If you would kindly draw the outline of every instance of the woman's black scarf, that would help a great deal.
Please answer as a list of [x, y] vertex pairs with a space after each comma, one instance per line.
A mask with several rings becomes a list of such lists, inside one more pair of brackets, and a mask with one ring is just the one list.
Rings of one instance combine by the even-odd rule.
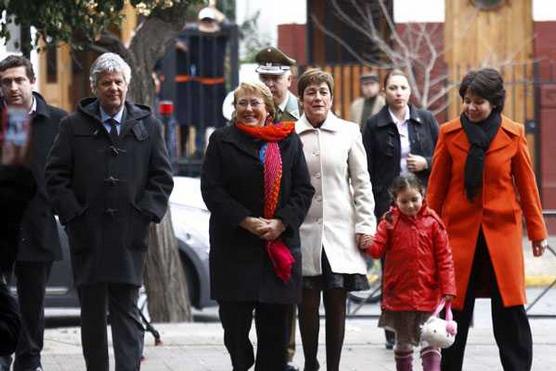
[[470, 122], [466, 115], [461, 113], [460, 120], [471, 146], [467, 156], [464, 173], [464, 184], [467, 197], [470, 202], [482, 187], [485, 154], [489, 147], [501, 124], [501, 116], [499, 112], [493, 112], [485, 120], [477, 123]]

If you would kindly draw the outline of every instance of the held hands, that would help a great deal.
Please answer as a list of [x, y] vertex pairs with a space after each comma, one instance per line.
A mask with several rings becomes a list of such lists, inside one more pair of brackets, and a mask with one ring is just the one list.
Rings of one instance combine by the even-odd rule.
[[541, 240], [539, 241], [532, 241], [531, 245], [532, 243], [533, 254], [535, 257], [539, 257], [543, 255], [545, 251], [548, 246], [548, 244], [547, 240]]
[[250, 217], [246, 217], [240, 224], [241, 227], [247, 230], [251, 233], [257, 236], [262, 239], [267, 240], [273, 240], [277, 239], [286, 228], [283, 223], [280, 219], [269, 219]]
[[410, 172], [418, 172], [426, 169], [428, 166], [427, 162], [425, 158], [421, 156], [412, 154], [410, 153], [407, 158], [406, 160], [407, 168]]
[[359, 249], [361, 250], [365, 250], [369, 248], [373, 241], [373, 235], [372, 235], [357, 233], [356, 236], [356, 243]]

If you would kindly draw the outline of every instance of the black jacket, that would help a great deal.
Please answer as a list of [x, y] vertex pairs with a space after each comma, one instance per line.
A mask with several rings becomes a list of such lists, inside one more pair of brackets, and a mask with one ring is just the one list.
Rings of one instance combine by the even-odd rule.
[[0, 214], [0, 273], [9, 273], [15, 260], [17, 252], [17, 247], [19, 239], [21, 221], [30, 200], [34, 197], [36, 190], [36, 183], [33, 175], [29, 168], [21, 166], [16, 166], [0, 165], [0, 210], [3, 210]]
[[275, 275], [264, 247], [265, 242], [238, 225], [247, 216], [263, 216], [264, 193], [263, 166], [260, 161], [258, 152], [263, 142], [254, 139], [231, 126], [216, 130], [211, 136], [204, 160], [201, 178], [201, 188], [204, 201], [211, 212], [210, 225], [210, 255], [211, 295], [213, 299], [228, 301], [255, 301], [273, 303], [295, 303], [301, 299], [301, 263], [300, 242], [298, 229], [304, 219], [310, 205], [314, 190], [311, 184], [301, 142], [297, 134], [292, 134], [279, 143], [283, 169], [279, 204], [275, 216], [282, 220], [286, 228], [281, 238], [291, 250], [296, 261], [294, 265], [292, 278], [286, 285]]
[[[399, 134], [395, 123], [393, 121], [386, 105], [379, 112], [368, 120], [363, 131], [363, 141], [368, 161], [368, 168], [372, 183], [375, 202], [375, 216], [379, 219], [388, 209], [392, 201], [388, 190], [394, 178], [400, 174], [401, 146]], [[408, 130], [411, 153], [422, 156], [427, 160], [428, 168], [415, 174], [426, 187], [432, 163], [432, 158], [438, 135], [439, 129], [438, 124], [432, 113], [426, 110], [418, 109], [410, 105], [410, 117], [408, 125]]]
[[9, 288], [6, 284], [6, 278], [10, 276], [11, 271], [17, 252], [21, 220], [29, 202], [35, 194], [36, 186], [34, 177], [30, 169], [20, 166], [10, 166], [0, 165], [0, 210], [3, 210], [0, 214], [0, 340], [0, 356], [10, 356], [15, 350], [20, 330], [19, 312], [16, 299], [10, 294]]
[[[36, 101], [36, 112], [31, 121], [31, 132], [30, 161], [29, 165], [36, 182], [37, 192], [25, 211], [21, 225], [21, 229], [18, 241], [18, 247], [17, 260], [34, 262], [60, 260], [62, 255], [58, 233], [53, 209], [47, 196], [44, 172], [47, 156], [58, 131], [60, 120], [68, 114], [61, 109], [48, 105], [40, 94], [34, 92], [33, 95]], [[0, 103], [0, 107], [4, 107], [4, 103]]]
[[126, 102], [119, 142], [113, 144], [100, 119], [99, 103], [95, 98], [88, 98], [81, 101], [77, 111], [64, 119], [49, 156], [46, 170], [47, 190], [63, 224], [68, 232], [75, 283], [79, 285], [102, 282], [121, 283], [141, 285], [143, 274], [148, 224], [152, 221], [159, 222], [166, 212], [169, 196], [173, 187], [172, 174], [165, 145], [161, 133], [161, 123], [152, 116], [148, 107]]

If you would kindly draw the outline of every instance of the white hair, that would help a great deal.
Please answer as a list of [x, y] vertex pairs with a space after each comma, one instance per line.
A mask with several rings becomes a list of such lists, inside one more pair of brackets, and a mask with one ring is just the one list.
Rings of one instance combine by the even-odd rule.
[[108, 52], [101, 55], [95, 60], [90, 69], [89, 79], [92, 90], [95, 91], [99, 78], [102, 73], [109, 72], [119, 72], [121, 73], [126, 84], [129, 84], [131, 79], [131, 70], [130, 66], [126, 63], [122, 57], [114, 53]]

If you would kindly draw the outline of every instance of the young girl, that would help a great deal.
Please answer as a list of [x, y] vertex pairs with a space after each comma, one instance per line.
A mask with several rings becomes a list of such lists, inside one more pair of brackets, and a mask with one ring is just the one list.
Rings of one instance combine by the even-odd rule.
[[[379, 225], [373, 242], [367, 252], [374, 258], [384, 258], [382, 314], [379, 321], [379, 327], [390, 329], [396, 332], [395, 356], [397, 371], [412, 370], [413, 347], [420, 343], [420, 327], [430, 316], [443, 296], [449, 302], [455, 295], [454, 267], [445, 227], [435, 212], [427, 207], [423, 201], [424, 188], [414, 174], [398, 176], [392, 183], [391, 191], [395, 205], [385, 215]], [[440, 370], [441, 350], [430, 346], [425, 342], [421, 342], [421, 352], [422, 364], [425, 371]]]

